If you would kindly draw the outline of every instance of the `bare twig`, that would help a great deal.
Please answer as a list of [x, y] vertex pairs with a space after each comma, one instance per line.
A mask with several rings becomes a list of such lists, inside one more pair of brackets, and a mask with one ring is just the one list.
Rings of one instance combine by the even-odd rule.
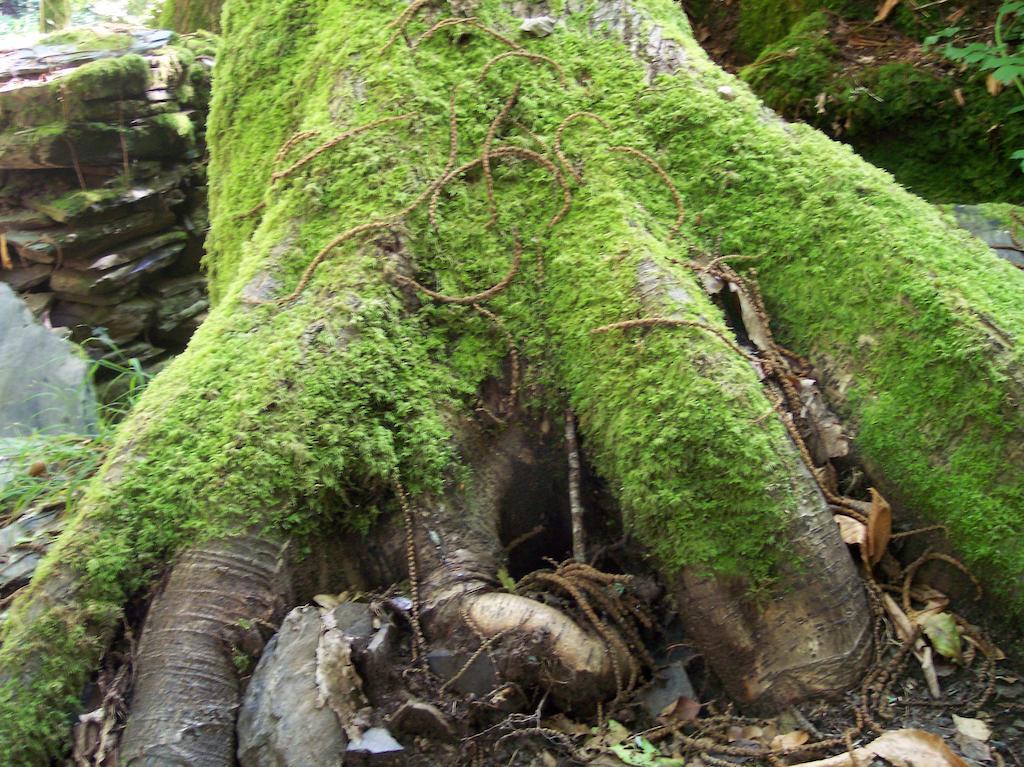
[[580, 458], [577, 440], [574, 415], [571, 409], [565, 409], [565, 436], [569, 473], [568, 477], [571, 520], [573, 559], [579, 563], [586, 563], [586, 541], [583, 520], [583, 512], [580, 496]]

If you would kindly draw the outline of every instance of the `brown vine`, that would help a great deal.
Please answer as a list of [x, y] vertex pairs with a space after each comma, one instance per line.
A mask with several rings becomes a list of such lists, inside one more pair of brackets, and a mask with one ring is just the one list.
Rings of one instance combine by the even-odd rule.
[[607, 150], [611, 152], [628, 154], [639, 158], [655, 171], [669, 189], [677, 210], [677, 216], [669, 235], [670, 240], [678, 233], [684, 220], [685, 212], [680, 193], [667, 173], [657, 161], [642, 151], [631, 147], [621, 146], [612, 146]]

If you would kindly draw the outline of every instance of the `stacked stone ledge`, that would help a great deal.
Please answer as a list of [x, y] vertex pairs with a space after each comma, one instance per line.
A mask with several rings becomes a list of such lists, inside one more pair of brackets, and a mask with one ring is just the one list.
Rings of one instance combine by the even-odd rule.
[[9, 284], [45, 325], [81, 344], [92, 357], [128, 365], [133, 359], [153, 369], [182, 349], [207, 313], [208, 303], [200, 263], [207, 224], [204, 136], [214, 45], [208, 37], [179, 37], [161, 30], [105, 28], [50, 35], [28, 49], [0, 50], [0, 280]]

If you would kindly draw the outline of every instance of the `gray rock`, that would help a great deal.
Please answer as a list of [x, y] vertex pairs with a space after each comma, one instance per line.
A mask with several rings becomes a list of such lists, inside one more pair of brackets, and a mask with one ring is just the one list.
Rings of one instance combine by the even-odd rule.
[[[471, 694], [482, 697], [491, 692], [500, 682], [492, 662], [486, 653], [481, 653], [454, 684], [453, 688], [464, 694]], [[445, 680], [452, 679], [462, 670], [472, 654], [464, 652], [454, 653], [446, 648], [438, 648], [427, 654], [427, 661], [431, 671]]]
[[187, 292], [191, 293], [198, 291], [205, 294], [206, 290], [206, 278], [198, 273], [186, 276], [161, 279], [150, 286], [152, 291], [162, 298], [171, 297]]
[[32, 264], [11, 269], [0, 269], [0, 280], [6, 283], [16, 292], [26, 291], [45, 283], [53, 270], [51, 266], [40, 264]]
[[43, 317], [51, 306], [55, 298], [54, 294], [50, 292], [36, 292], [22, 295], [21, 298], [36, 319]]
[[208, 312], [204, 311], [196, 315], [184, 320], [169, 330], [161, 332], [158, 325], [152, 329], [153, 339], [169, 348], [180, 350], [184, 349], [198, 328], [207, 318]]
[[254, 672], [242, 702], [238, 720], [238, 756], [240, 767], [341, 767], [347, 738], [331, 709], [319, 704], [316, 677], [316, 653], [322, 625], [318, 610], [313, 607], [298, 607], [286, 617], [279, 631], [267, 646]]
[[345, 764], [371, 767], [386, 767], [403, 764], [405, 760], [404, 748], [398, 743], [387, 729], [382, 727], [372, 727], [365, 731], [360, 740], [349, 742], [346, 753]]
[[23, 436], [37, 431], [47, 433], [92, 433], [96, 425], [96, 403], [87, 379], [87, 362], [79, 350], [71, 344], [59, 338], [35, 321], [26, 305], [4, 284], [0, 284], [0, 437]]
[[122, 345], [134, 339], [148, 328], [153, 319], [157, 302], [150, 298], [139, 297], [111, 306], [98, 306], [60, 300], [50, 310], [51, 325], [70, 328], [73, 341], [81, 343], [94, 336], [97, 328], [105, 328], [110, 341], [117, 345]]
[[83, 269], [98, 270], [109, 269], [138, 261], [152, 254], [165, 251], [179, 253], [185, 246], [187, 235], [182, 229], [172, 229], [149, 237], [123, 244], [112, 251], [84, 262], [69, 260], [64, 263], [70, 266]]
[[689, 698], [695, 700], [697, 696], [682, 662], [676, 662], [661, 667], [656, 670], [651, 684], [645, 688], [639, 696], [639, 701], [645, 710], [650, 716], [655, 717], [668, 706], [681, 698]]
[[107, 295], [121, 292], [137, 283], [145, 276], [159, 271], [170, 265], [183, 248], [183, 243], [175, 243], [150, 252], [138, 260], [110, 269], [79, 270], [68, 268], [55, 269], [50, 279], [50, 286], [56, 292], [67, 295], [88, 296]]
[[165, 209], [138, 212], [117, 220], [87, 226], [65, 227], [45, 230], [7, 231], [6, 238], [23, 260], [47, 264], [84, 259], [109, 251], [120, 244], [160, 230], [173, 223], [175, 215]]
[[520, 30], [536, 37], [545, 37], [549, 35], [553, 32], [556, 22], [554, 18], [550, 16], [538, 16], [524, 19], [520, 27]]
[[0, 530], [0, 591], [6, 591], [28, 583], [42, 558], [63, 526], [59, 507], [31, 510]]
[[363, 640], [362, 645], [374, 634], [373, 616], [368, 603], [345, 601], [328, 612], [323, 621], [328, 628], [336, 628], [352, 640]]
[[390, 726], [395, 732], [412, 737], [421, 736], [434, 740], [450, 741], [455, 739], [456, 733], [449, 718], [437, 707], [428, 703], [417, 701], [407, 701], [398, 708], [391, 716], [389, 722]]
[[69, 225], [95, 224], [123, 218], [134, 213], [174, 206], [184, 200], [184, 194], [178, 189], [187, 170], [186, 166], [177, 166], [142, 183], [131, 184], [127, 187], [120, 183], [103, 188], [86, 190], [76, 189], [54, 198], [52, 189], [48, 195], [39, 195], [39, 191], [33, 191], [36, 196], [23, 198], [22, 203], [25, 207], [44, 214], [55, 221]]
[[986, 243], [998, 255], [1019, 267], [1024, 267], [1024, 249], [1019, 240], [1015, 240], [1010, 231], [1004, 223], [985, 214], [981, 206], [967, 205], [954, 205], [953, 212], [958, 224]]

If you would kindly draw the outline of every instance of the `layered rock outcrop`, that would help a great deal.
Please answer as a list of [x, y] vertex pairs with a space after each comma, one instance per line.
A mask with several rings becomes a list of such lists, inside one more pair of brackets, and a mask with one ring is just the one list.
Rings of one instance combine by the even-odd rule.
[[183, 349], [207, 310], [205, 282], [198, 269], [206, 229], [204, 131], [214, 47], [211, 37], [178, 37], [167, 31], [105, 28], [50, 35], [32, 47], [0, 52], [0, 279], [21, 295], [44, 324], [64, 331], [96, 358], [152, 364]]

